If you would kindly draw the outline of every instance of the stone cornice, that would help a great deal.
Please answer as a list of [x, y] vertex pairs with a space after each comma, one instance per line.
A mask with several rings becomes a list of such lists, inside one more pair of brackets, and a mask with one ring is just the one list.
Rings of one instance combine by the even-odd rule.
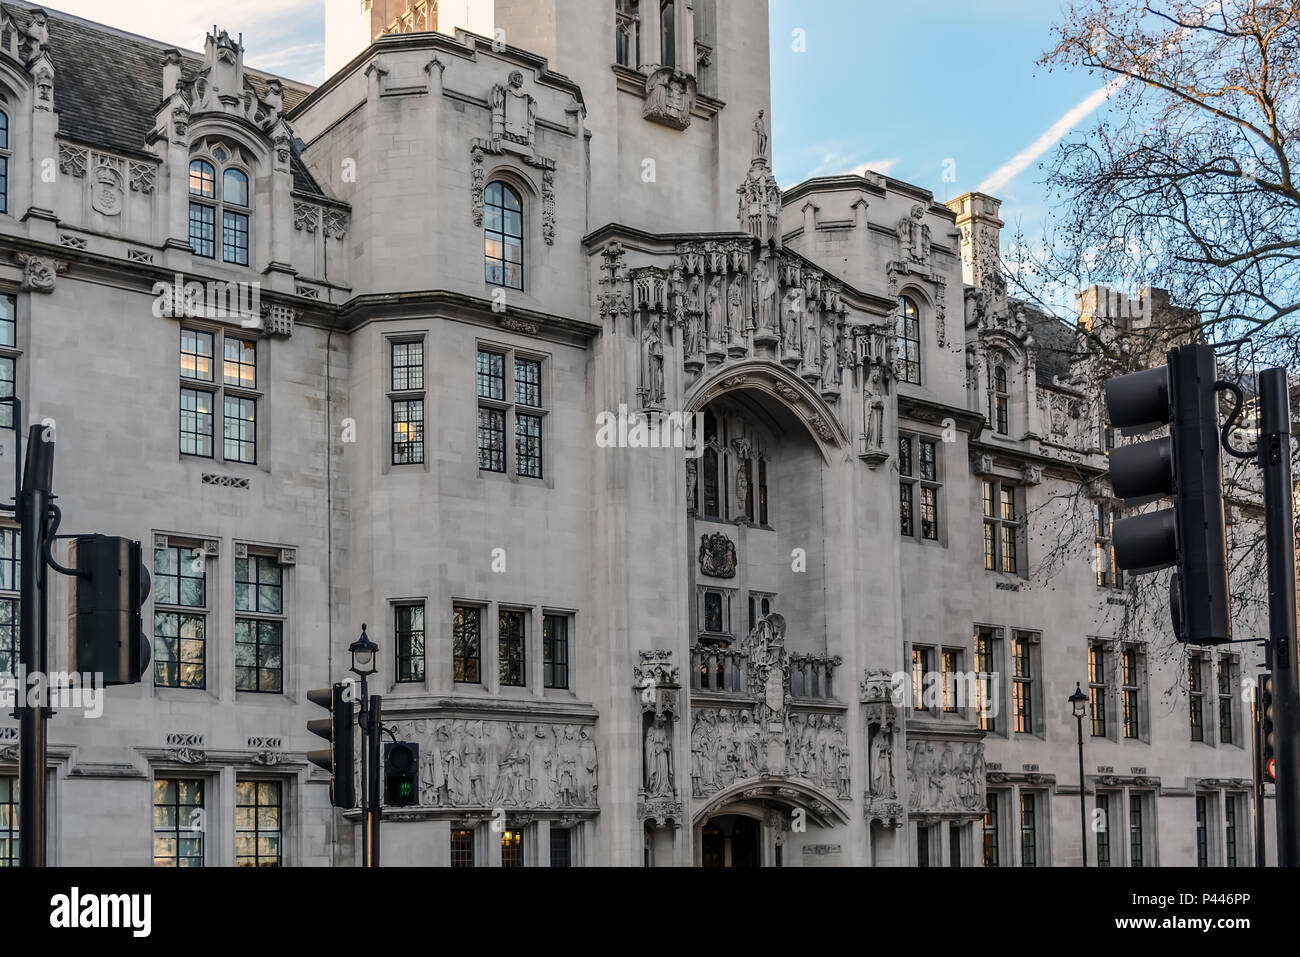
[[982, 414], [965, 408], [953, 406], [920, 397], [905, 394], [900, 391], [898, 395], [898, 416], [900, 420], [907, 419], [934, 425], [942, 424], [943, 420], [949, 418], [954, 420], [958, 428], [970, 434], [972, 447], [976, 438], [984, 428], [985, 418]]
[[492, 719], [504, 721], [524, 720], [576, 724], [596, 724], [599, 714], [593, 706], [579, 702], [539, 701], [533, 698], [515, 700], [495, 697], [487, 698], [433, 694], [387, 695], [384, 701], [384, 718], [388, 720], [457, 719]]
[[600, 324], [511, 305], [502, 312], [495, 312], [491, 300], [446, 290], [426, 290], [409, 292], [366, 294], [355, 297], [337, 307], [337, 328], [350, 333], [372, 320], [411, 317], [428, 317], [430, 310], [437, 310], [442, 316], [518, 333], [582, 345], [603, 331]]

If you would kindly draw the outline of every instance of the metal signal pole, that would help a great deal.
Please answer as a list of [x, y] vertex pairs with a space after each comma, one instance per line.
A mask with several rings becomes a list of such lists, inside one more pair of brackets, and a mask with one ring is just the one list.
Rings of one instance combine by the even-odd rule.
[[1291, 422], [1286, 369], [1275, 368], [1262, 371], [1259, 382], [1261, 429], [1258, 447], [1259, 463], [1263, 472], [1268, 573], [1270, 637], [1275, 700], [1277, 853], [1279, 867], [1300, 867], [1300, 663], [1297, 659], [1295, 536], [1291, 458]]

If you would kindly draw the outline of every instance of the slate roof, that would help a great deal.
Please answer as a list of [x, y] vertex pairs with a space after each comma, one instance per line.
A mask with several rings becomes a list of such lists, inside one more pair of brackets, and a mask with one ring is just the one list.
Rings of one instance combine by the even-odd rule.
[[[120, 152], [142, 154], [146, 152], [145, 138], [153, 129], [155, 112], [162, 100], [162, 57], [171, 45], [119, 31], [43, 7], [47, 15], [50, 54], [55, 68], [55, 95], [60, 134], [86, 144]], [[296, 141], [290, 158], [294, 190], [317, 196], [326, 195], [300, 158]], [[283, 103], [286, 114], [312, 91], [301, 84], [284, 78]], [[206, 67], [202, 54], [180, 50], [183, 78], [188, 79]], [[30, 22], [32, 7], [7, 2], [4, 7], [24, 27]], [[266, 82], [272, 75], [246, 68], [245, 73], [260, 97], [266, 94]]]

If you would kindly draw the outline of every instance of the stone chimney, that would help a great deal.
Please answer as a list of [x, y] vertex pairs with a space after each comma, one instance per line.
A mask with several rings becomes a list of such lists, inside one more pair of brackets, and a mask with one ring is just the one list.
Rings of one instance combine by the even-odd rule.
[[955, 226], [959, 229], [963, 282], [983, 290], [991, 302], [1005, 296], [1006, 286], [1000, 256], [1000, 231], [1004, 224], [998, 217], [1001, 200], [983, 193], [970, 192], [949, 201], [945, 205], [956, 214]]

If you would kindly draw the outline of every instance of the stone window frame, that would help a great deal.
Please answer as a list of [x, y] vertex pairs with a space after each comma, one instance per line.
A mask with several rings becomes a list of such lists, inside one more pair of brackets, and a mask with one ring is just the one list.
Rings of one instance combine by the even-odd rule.
[[[522, 187], [516, 177], [504, 175], [498, 170], [484, 185], [483, 259], [485, 284], [488, 288], [507, 290], [523, 293], [529, 289], [527, 262], [529, 246], [527, 233], [530, 216], [529, 205], [530, 191]], [[494, 204], [488, 198], [491, 188], [498, 185], [518, 199], [519, 209], [519, 235], [506, 232], [504, 224], [504, 215], [508, 210], [503, 193], [501, 206]], [[518, 286], [507, 281], [506, 267], [510, 262], [505, 256], [506, 238], [519, 239]], [[494, 233], [501, 238], [502, 246], [500, 257], [489, 257], [487, 247], [489, 235]], [[489, 227], [488, 210], [494, 208], [501, 210], [503, 220], [501, 228], [494, 230]], [[494, 258], [502, 272], [500, 282], [494, 282], [487, 273]]]
[[1122, 516], [1122, 509], [1119, 502], [1112, 498], [1092, 499], [1094, 538], [1094, 573], [1097, 587], [1119, 590], [1124, 589], [1124, 575], [1115, 562], [1113, 537], [1114, 525]]
[[[172, 833], [178, 841], [183, 830], [199, 831], [201, 840], [201, 850], [198, 866], [206, 867], [215, 863], [212, 848], [210, 821], [216, 820], [214, 803], [211, 799], [219, 788], [217, 776], [214, 772], [159, 770], [150, 778], [150, 833], [152, 866], [158, 867], [157, 840], [161, 834]], [[200, 783], [200, 803], [196, 805], [158, 804], [156, 794], [157, 783], [166, 781]], [[177, 819], [172, 827], [160, 830], [157, 825], [157, 810], [161, 807], [176, 807]], [[180, 808], [197, 808], [197, 819], [191, 814], [191, 822], [183, 827], [180, 818]], [[179, 861], [179, 852], [171, 856]]]
[[[1146, 645], [1140, 642], [1121, 641], [1117, 643], [1116, 666], [1118, 671], [1119, 713], [1119, 740], [1127, 740], [1150, 743], [1150, 723], [1148, 719], [1148, 671]], [[1129, 718], [1136, 710], [1137, 733], [1134, 737], [1129, 735]], [[1125, 659], [1128, 654], [1133, 654], [1133, 664], [1131, 670]]]
[[[1005, 719], [1009, 714], [1006, 704], [1008, 693], [1007, 682], [999, 680], [995, 689], [992, 683], [992, 676], [1006, 674], [1004, 663], [1004, 629], [1000, 626], [977, 622], [972, 632], [972, 662], [978, 674], [991, 676], [986, 679], [980, 677], [978, 692], [981, 702], [986, 694], [997, 699], [992, 702], [994, 713], [986, 718], [979, 713], [979, 707], [975, 709], [976, 727], [987, 734], [1004, 738], [1008, 737], [1009, 722]], [[979, 654], [979, 641], [982, 637], [987, 639], [989, 646], [984, 657]], [[980, 667], [981, 656], [990, 667], [986, 670]]]
[[[982, 546], [983, 562], [986, 573], [1011, 576], [1023, 579], [1028, 577], [1028, 559], [1026, 543], [1027, 516], [1026, 488], [1024, 484], [998, 475], [986, 475], [981, 478], [981, 512], [983, 536]], [[1010, 570], [1006, 569], [1006, 534], [1009, 529], [1015, 550], [1015, 568]], [[1006, 503], [1002, 495], [1010, 491], [1014, 518], [1005, 518]], [[992, 489], [992, 507], [995, 514], [989, 514], [990, 498], [987, 492]], [[993, 529], [992, 545], [994, 550], [990, 553], [989, 528]], [[991, 558], [993, 567], [988, 567]]]
[[0, 100], [0, 135], [0, 214], [11, 215], [10, 204], [10, 162], [12, 158], [12, 127], [9, 107], [6, 101]]
[[1010, 378], [1005, 361], [1000, 359], [989, 368], [988, 379], [989, 423], [994, 435], [1010, 438]]
[[[250, 865], [241, 863], [241, 856], [239, 852], [239, 840], [241, 836], [251, 834], [254, 843], [253, 860], [252, 866], [268, 866], [283, 867], [287, 865], [289, 843], [287, 839], [288, 828], [286, 822], [289, 815], [290, 782], [279, 777], [242, 774], [236, 773], [234, 781], [234, 863], [236, 867]], [[252, 784], [256, 793], [261, 785], [275, 785], [278, 789], [277, 801], [274, 805], [261, 803], [259, 794], [254, 794], [254, 804], [240, 804], [240, 788], [241, 784]], [[272, 833], [276, 836], [277, 848], [274, 864], [264, 864], [260, 862], [259, 840], [263, 835]], [[277, 826], [273, 829], [260, 827], [260, 810], [272, 807], [276, 809]], [[239, 827], [240, 811], [244, 808], [254, 808], [253, 828]], [[241, 855], [246, 860], [250, 855]]]
[[908, 712], [913, 715], [925, 715], [932, 718], [939, 714], [938, 703], [934, 707], [925, 704], [925, 695], [931, 692], [927, 685], [927, 676], [935, 674], [935, 655], [938, 649], [931, 645], [912, 642], [908, 650], [908, 661], [910, 684], [910, 691], [912, 699]]
[[[1240, 697], [1236, 690], [1241, 688], [1241, 660], [1239, 655], [1229, 651], [1216, 653], [1214, 662], [1216, 705], [1215, 713], [1218, 726], [1215, 738], [1216, 744], [1244, 748], [1246, 724], [1241, 715]], [[1226, 728], [1228, 739], [1223, 738]], [[1225, 693], [1225, 676], [1227, 688]]]
[[19, 848], [20, 836], [20, 814], [18, 777], [16, 772], [12, 774], [0, 774], [0, 840], [0, 868], [18, 866], [20, 858]]
[[[488, 657], [486, 625], [490, 620], [489, 603], [481, 601], [453, 599], [451, 606], [451, 614], [448, 621], [448, 635], [450, 646], [451, 683], [453, 688], [460, 686], [475, 687], [487, 687], [486, 676], [489, 670], [484, 667], [484, 662]], [[477, 655], [456, 655], [456, 614], [458, 610], [473, 611], [477, 625]], [[456, 678], [456, 668], [458, 658], [467, 663], [473, 659], [476, 667], [476, 676], [472, 678], [464, 677]], [[468, 668], [462, 667], [461, 671], [462, 675], [468, 674]]]
[[1113, 653], [1106, 642], [1096, 639], [1089, 639], [1087, 645], [1089, 696], [1089, 737], [1113, 740], [1113, 722], [1107, 722], [1110, 714], [1111, 682]]
[[[0, 297], [8, 301], [12, 311], [12, 321], [0, 319], [0, 329], [12, 326], [13, 338], [12, 344], [6, 342], [0, 336], [0, 362], [10, 362], [12, 370], [12, 378], [7, 382], [14, 395], [20, 394], [19, 374], [24, 342], [25, 323], [20, 322], [20, 304], [25, 306], [27, 301], [26, 297], [20, 297], [17, 291], [9, 288], [0, 287]], [[0, 429], [15, 430], [14, 406], [10, 404], [0, 404]]]
[[[215, 556], [209, 555], [203, 538], [191, 535], [159, 535], [155, 534], [150, 568], [155, 580], [152, 591], [154, 624], [152, 631], [154, 637], [152, 686], [156, 691], [167, 689], [164, 693], [200, 691], [216, 692], [217, 688], [208, 679], [212, 672], [214, 646], [210, 639], [214, 630], [212, 626], [216, 617], [213, 596]], [[158, 629], [155, 622], [158, 614], [187, 615], [201, 619], [203, 631], [202, 643], [203, 649], [202, 667], [204, 679], [200, 685], [170, 685], [157, 683], [157, 666], [160, 661], [157, 652]], [[158, 551], [177, 549], [178, 563], [202, 561], [204, 601], [201, 605], [159, 602], [157, 588], [159, 576], [155, 568]], [[180, 647], [181, 636], [177, 631], [177, 659], [178, 677], [182, 659]], [[195, 579], [196, 575], [178, 575], [178, 578]], [[181, 597], [178, 580], [178, 599]]]
[[[522, 348], [499, 341], [480, 338], [475, 341], [475, 433], [476, 439], [475, 470], [479, 477], [517, 482], [536, 483], [547, 488], [554, 488], [550, 454], [552, 443], [552, 409], [548, 403], [553, 401], [552, 372], [552, 356], [532, 349]], [[484, 468], [479, 457], [482, 449], [478, 418], [482, 409], [501, 413], [503, 433], [503, 470]], [[519, 421], [522, 416], [538, 420], [540, 452], [540, 475], [520, 474], [518, 470]], [[483, 394], [478, 383], [478, 360], [482, 352], [502, 356], [502, 398]], [[518, 402], [518, 365], [519, 361], [539, 363], [540, 407]]]
[[[739, 595], [739, 589], [713, 585], [697, 584], [696, 619], [696, 643], [702, 639], [712, 642], [722, 642], [724, 645], [739, 640], [734, 628], [735, 605]], [[706, 595], [713, 593], [720, 594], [721, 631], [710, 631], [706, 630], [707, 616], [707, 602]]]
[[[900, 382], [920, 386], [924, 385], [924, 364], [923, 360], [924, 326], [921, 305], [915, 295], [904, 292], [897, 297], [894, 332], [897, 349], [897, 375]], [[915, 338], [909, 335], [909, 320], [915, 324]], [[914, 345], [914, 360], [910, 359], [908, 345]], [[911, 304], [912, 310], [910, 317], [907, 311], [907, 304]], [[915, 378], [911, 377], [914, 366]]]
[[[215, 322], [194, 321], [187, 318], [179, 324], [177, 357], [198, 354], [185, 352], [182, 347], [184, 334], [195, 333], [209, 336], [211, 341], [211, 377], [206, 379], [196, 375], [185, 375], [183, 359], [179, 369], [178, 408], [178, 455], [182, 458], [206, 459], [227, 465], [263, 467], [267, 442], [266, 431], [261, 426], [266, 418], [266, 389], [258, 384], [267, 382], [269, 374], [263, 340], [251, 334], [252, 330], [231, 327]], [[185, 452], [181, 444], [182, 424], [180, 397], [187, 391], [208, 394], [212, 403], [209, 413], [211, 424], [211, 453], [206, 455], [200, 452]], [[225, 443], [226, 397], [253, 402], [252, 461], [226, 457]], [[254, 355], [254, 374], [252, 387], [225, 381], [225, 351], [227, 339], [253, 345]], [[222, 375], [217, 375], [219, 365]]]
[[[389, 413], [386, 431], [388, 448], [385, 472], [396, 467], [418, 466], [422, 471], [428, 471], [428, 424], [426, 392], [429, 375], [427, 359], [426, 336], [424, 331], [388, 333], [383, 338], [386, 353], [387, 383], [386, 393]], [[399, 461], [399, 444], [397, 440], [398, 403], [418, 403], [420, 424], [419, 453], [418, 458], [409, 458]], [[415, 388], [408, 379], [400, 389], [395, 379], [397, 367], [395, 354], [397, 347], [418, 345], [420, 353], [420, 384]], [[409, 404], [406, 423], [408, 427], [413, 420]], [[413, 369], [415, 365], [407, 364], [400, 368]], [[416, 444], [413, 439], [407, 445]]]
[[[427, 602], [424, 598], [391, 600], [394, 670], [393, 684], [408, 684], [425, 685], [428, 675], [428, 640], [429, 636]], [[420, 651], [402, 655], [402, 633], [400, 629], [400, 618], [403, 611], [419, 609], [421, 621], [420, 636]], [[412, 663], [410, 671], [415, 672], [415, 662], [418, 662], [418, 674], [402, 678], [402, 663], [406, 659]], [[412, 627], [411, 635], [416, 631]]]
[[3, 520], [0, 524], [0, 536], [7, 541], [10, 554], [0, 559], [0, 605], [7, 605], [7, 622], [0, 623], [0, 648], [12, 663], [12, 670], [0, 665], [0, 675], [16, 675], [20, 651], [19, 615], [21, 574], [21, 536], [19, 526]]
[[[495, 604], [495, 619], [496, 623], [494, 648], [496, 688], [512, 688], [524, 690], [530, 688], [530, 680], [536, 680], [534, 669], [529, 666], [529, 656], [532, 649], [532, 610], [531, 606], [500, 602]], [[521, 673], [519, 682], [506, 682], [506, 659], [503, 653], [503, 618], [508, 615], [517, 616], [521, 626], [519, 638], [519, 661]]]
[[[478, 867], [485, 856], [481, 851], [480, 846], [483, 842], [483, 827], [479, 825], [471, 825], [467, 827], [457, 827], [453, 821], [448, 834], [449, 867]], [[468, 853], [468, 863], [457, 863], [458, 852], [464, 862], [464, 855]]]
[[[1009, 666], [1008, 675], [1008, 689], [1011, 704], [1009, 732], [1014, 735], [1032, 736], [1041, 739], [1045, 738], [1044, 678], [1041, 633], [1027, 629], [1013, 628], [1006, 651]], [[1027, 685], [1027, 701], [1029, 705], [1028, 730], [1016, 730], [1017, 717], [1016, 710], [1016, 684]], [[1015, 672], [1016, 662], [1016, 642], [1026, 642], [1029, 674], [1024, 676], [1017, 676]]]
[[[944, 474], [941, 451], [944, 444], [941, 437], [922, 432], [903, 429], [899, 433], [899, 533], [905, 539], [924, 544], [929, 543], [946, 546], [946, 530], [943, 520], [946, 510], [944, 495]], [[927, 491], [933, 495], [934, 521], [934, 535], [924, 535], [923, 502]], [[932, 478], [923, 477], [922, 445], [932, 446], [934, 453]], [[904, 525], [905, 514], [910, 520], [909, 526]], [[903, 455], [904, 442], [908, 448], [907, 456]], [[911, 508], [905, 511], [905, 501]]]
[[1214, 735], [1207, 706], [1210, 698], [1208, 689], [1207, 675], [1210, 670], [1210, 658], [1206, 653], [1198, 649], [1191, 649], [1187, 656], [1187, 685], [1189, 704], [1189, 742], [1214, 746]]
[[[252, 165], [245, 157], [243, 148], [220, 141], [205, 142], [191, 146], [187, 168], [187, 197], [188, 221], [191, 225], [191, 237], [195, 207], [211, 211], [213, 232], [211, 254], [202, 252], [190, 242], [190, 248], [195, 256], [236, 268], [251, 268], [254, 264], [254, 213], [255, 177]], [[246, 261], [226, 257], [226, 220], [227, 214], [235, 218], [237, 224], [242, 218], [244, 242], [242, 247]], [[230, 171], [243, 177], [247, 203], [242, 204], [226, 198], [226, 176]], [[199, 188], [195, 191], [195, 163], [205, 163], [212, 171], [212, 191], [210, 195], [203, 190], [204, 176], [200, 171]], [[217, 150], [224, 150], [228, 157], [220, 161], [215, 154]], [[217, 256], [217, 248], [221, 248], [221, 255]]]
[[[574, 612], [555, 609], [548, 606], [542, 606], [541, 614], [542, 628], [540, 644], [542, 656], [542, 691], [551, 691], [572, 692], [575, 674], [575, 663], [574, 654], [576, 634], [576, 616]], [[546, 676], [547, 672], [546, 655], [547, 651], [546, 628], [548, 618], [564, 622], [564, 637], [563, 646], [565, 650], [564, 673], [564, 684], [548, 683]], [[558, 663], [551, 662], [552, 675]]]
[[1140, 828], [1138, 835], [1143, 868], [1158, 867], [1158, 803], [1155, 788], [1126, 788], [1125, 814], [1126, 866], [1134, 867], [1132, 851], [1134, 846], [1133, 836], [1133, 801], [1137, 801]]
[[[249, 543], [236, 543], [231, 578], [235, 593], [232, 600], [233, 616], [236, 626], [240, 620], [279, 623], [280, 651], [280, 690], [239, 689], [237, 676], [234, 681], [236, 699], [245, 694], [259, 696], [277, 694], [292, 698], [290, 678], [294, 673], [290, 652], [293, 646], [290, 630], [291, 617], [290, 610], [293, 606], [293, 561], [284, 561], [286, 549]], [[251, 560], [253, 569], [257, 567], [256, 559], [271, 559], [280, 570], [280, 612], [273, 612], [256, 609], [239, 609], [238, 604], [238, 563], [245, 559]], [[236, 656], [232, 654], [232, 675], [236, 674]], [[255, 647], [259, 649], [260, 660], [260, 630]], [[259, 664], [259, 682], [261, 668]]]

